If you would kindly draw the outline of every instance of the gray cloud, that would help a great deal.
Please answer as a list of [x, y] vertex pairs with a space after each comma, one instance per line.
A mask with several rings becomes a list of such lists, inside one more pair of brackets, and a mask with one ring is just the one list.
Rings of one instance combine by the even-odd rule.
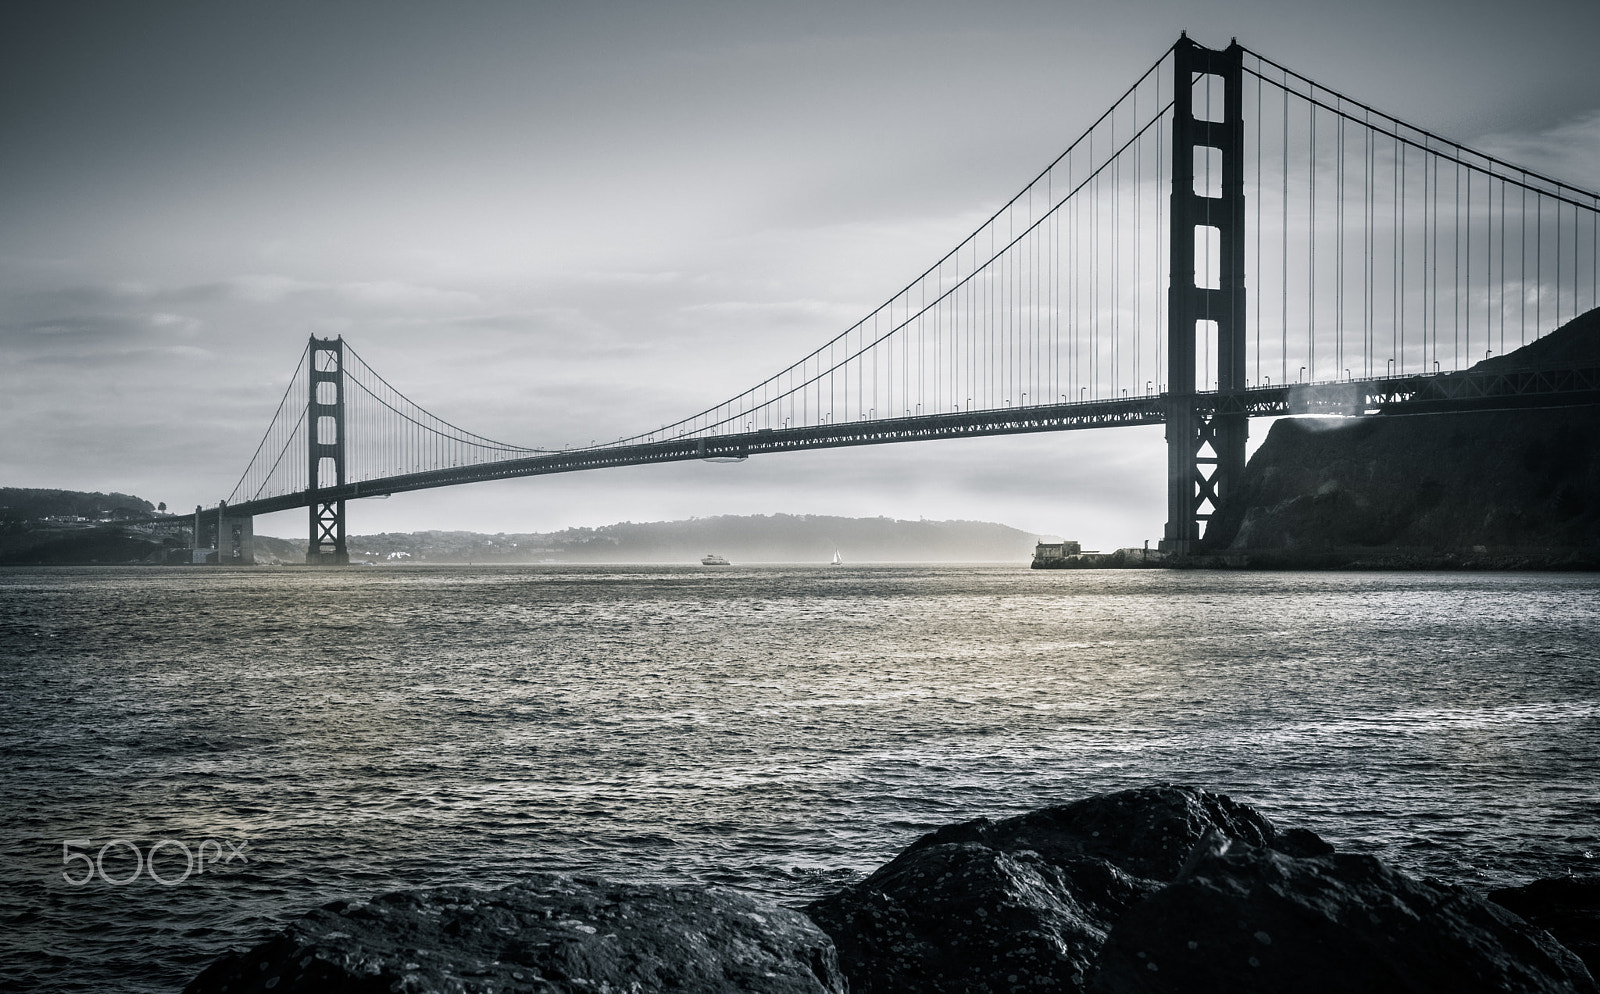
[[1485, 136], [1479, 143], [1480, 148], [1507, 161], [1523, 165], [1557, 179], [1591, 190], [1600, 189], [1600, 107], [1533, 132], [1522, 131], [1506, 132]]

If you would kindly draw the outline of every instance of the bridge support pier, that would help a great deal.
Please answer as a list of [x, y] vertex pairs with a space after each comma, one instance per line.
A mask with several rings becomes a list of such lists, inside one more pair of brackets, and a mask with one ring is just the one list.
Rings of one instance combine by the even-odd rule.
[[231, 514], [225, 501], [214, 511], [204, 511], [198, 505], [195, 510], [193, 538], [190, 549], [191, 562], [195, 564], [232, 565], [255, 565], [253, 550], [253, 516], [246, 514]]
[[[1168, 516], [1161, 550], [1182, 555], [1200, 550], [1201, 530], [1236, 485], [1244, 469], [1249, 420], [1245, 414], [1206, 414], [1197, 403], [1197, 389], [1212, 390], [1212, 383], [1197, 384], [1197, 333], [1201, 322], [1207, 322], [1216, 342], [1216, 392], [1226, 393], [1245, 388], [1246, 306], [1244, 257], [1245, 225], [1242, 89], [1242, 48], [1235, 42], [1222, 52], [1202, 48], [1184, 35], [1175, 46], [1170, 249], [1168, 402], [1166, 439], [1168, 447]], [[1211, 237], [1219, 239], [1221, 255], [1203, 287], [1196, 281], [1196, 242]], [[1220, 121], [1214, 112], [1200, 119], [1195, 116], [1195, 90], [1210, 94], [1219, 84], [1223, 95]], [[1196, 188], [1196, 176], [1214, 172], [1220, 156], [1220, 189]], [[1197, 156], [1207, 165], [1197, 170]]]
[[310, 537], [306, 557], [307, 565], [347, 565], [345, 500], [321, 500], [319, 490], [343, 486], [345, 482], [345, 425], [343, 339], [319, 339], [312, 335], [308, 355], [309, 397], [307, 415], [309, 466], [308, 484]]
[[253, 517], [249, 515], [229, 515], [225, 501], [218, 508], [217, 556], [219, 565], [256, 565], [253, 550]]
[[311, 543], [308, 547], [306, 563], [310, 565], [346, 565], [349, 561], [346, 543], [345, 518], [345, 501], [319, 501], [311, 504], [310, 515]]

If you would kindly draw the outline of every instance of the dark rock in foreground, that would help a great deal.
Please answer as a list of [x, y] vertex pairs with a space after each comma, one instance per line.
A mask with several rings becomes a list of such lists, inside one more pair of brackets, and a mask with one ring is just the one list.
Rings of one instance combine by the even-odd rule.
[[1600, 978], [1600, 873], [1540, 880], [1524, 886], [1491, 891], [1489, 899], [1510, 910], [1536, 926], [1544, 929], [1583, 960], [1592, 974]]
[[831, 942], [802, 915], [723, 888], [617, 884], [591, 878], [540, 875], [493, 892], [460, 887], [390, 894], [358, 906], [339, 902], [312, 912], [277, 937], [253, 949], [219, 959], [185, 989], [190, 994], [257, 992], [524, 991], [550, 994], [652, 991], [842, 994], [846, 990]]
[[1300, 854], [1332, 851], [1310, 832], [1280, 833], [1253, 808], [1194, 788], [1165, 785], [1101, 795], [995, 822], [983, 819], [946, 827], [922, 838], [866, 880], [809, 906], [806, 911], [833, 937], [854, 994], [897, 991], [976, 992], [1015, 990], [1082, 991], [1091, 975], [1108, 931], [1132, 906], [1177, 876], [1190, 854], [1206, 834]]
[[1115, 925], [1102, 954], [1092, 994], [1133, 994], [1137, 992], [1296, 992], [1300, 994], [1363, 994], [1394, 991], [1415, 994], [1600, 991], [1576, 956], [1533, 926], [1497, 906], [1452, 886], [1410, 879], [1369, 856], [1343, 854], [1296, 858], [1249, 846], [1223, 851], [1202, 852], [1178, 880], [1139, 904]]
[[385, 991], [698, 992], [803, 992], [860, 994], [1027, 991], [1114, 994], [1141, 992], [1354, 994], [1358, 992], [1600, 994], [1583, 961], [1563, 941], [1593, 957], [1600, 920], [1600, 877], [1570, 878], [1496, 892], [1494, 904], [1453, 886], [1406, 877], [1371, 857], [1340, 854], [1307, 830], [1280, 831], [1250, 806], [1191, 787], [1162, 785], [1104, 794], [1006, 819], [966, 821], [926, 835], [862, 882], [808, 906], [812, 919], [721, 888], [622, 884], [545, 874], [493, 892], [457, 887], [386, 895], [364, 904], [329, 904], [253, 950], [224, 957], [197, 977], [187, 992]]

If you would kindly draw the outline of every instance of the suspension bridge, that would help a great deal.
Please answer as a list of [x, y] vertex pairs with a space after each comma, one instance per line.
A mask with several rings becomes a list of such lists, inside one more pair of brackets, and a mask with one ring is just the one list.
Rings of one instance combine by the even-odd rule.
[[1293, 414], [1368, 415], [1600, 403], [1600, 363], [1525, 364], [1479, 363], [1518, 349], [1597, 305], [1600, 270], [1600, 196], [1413, 126], [1238, 45], [1208, 50], [1184, 36], [1071, 145], [972, 233], [860, 321], [764, 381], [681, 420], [605, 444], [546, 450], [497, 441], [469, 432], [421, 408], [381, 377], [345, 340], [311, 338], [269, 427], [228, 500], [195, 515], [196, 540], [213, 536], [222, 562], [249, 562], [252, 516], [300, 507], [309, 508], [309, 563], [346, 563], [346, 504], [355, 499], [499, 479], [679, 460], [732, 459], [802, 449], [1161, 423], [1166, 425], [1169, 485], [1163, 549], [1180, 554], [1201, 549], [1205, 526], [1244, 470], [1249, 418]]

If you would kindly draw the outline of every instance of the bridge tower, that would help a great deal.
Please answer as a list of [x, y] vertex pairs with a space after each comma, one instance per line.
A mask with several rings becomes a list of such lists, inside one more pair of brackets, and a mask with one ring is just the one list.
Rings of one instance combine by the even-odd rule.
[[319, 490], [341, 487], [345, 484], [345, 456], [344, 349], [342, 339], [319, 339], [312, 335], [308, 352], [308, 374], [309, 382], [307, 415], [309, 471], [308, 482], [310, 538], [306, 559], [307, 565], [330, 564], [347, 564], [345, 499], [340, 498], [329, 500], [320, 497]]
[[[1161, 549], [1181, 554], [1196, 551], [1201, 541], [1201, 528], [1238, 482], [1244, 470], [1249, 419], [1242, 413], [1204, 413], [1197, 404], [1196, 345], [1200, 322], [1211, 322], [1216, 344], [1217, 393], [1222, 394], [1245, 388], [1246, 312], [1245, 268], [1244, 131], [1242, 104], [1243, 49], [1235, 41], [1224, 51], [1207, 50], [1183, 35], [1175, 46], [1170, 247], [1168, 408], [1167, 424], [1169, 512]], [[1220, 259], [1214, 261], [1215, 285], [1199, 286], [1196, 281], [1196, 243], [1219, 235]], [[1197, 119], [1195, 91], [1214, 92], [1219, 83], [1222, 93], [1220, 120], [1211, 101], [1211, 114]], [[1214, 176], [1220, 156], [1220, 189], [1196, 189], [1196, 175], [1204, 177], [1207, 162]]]

